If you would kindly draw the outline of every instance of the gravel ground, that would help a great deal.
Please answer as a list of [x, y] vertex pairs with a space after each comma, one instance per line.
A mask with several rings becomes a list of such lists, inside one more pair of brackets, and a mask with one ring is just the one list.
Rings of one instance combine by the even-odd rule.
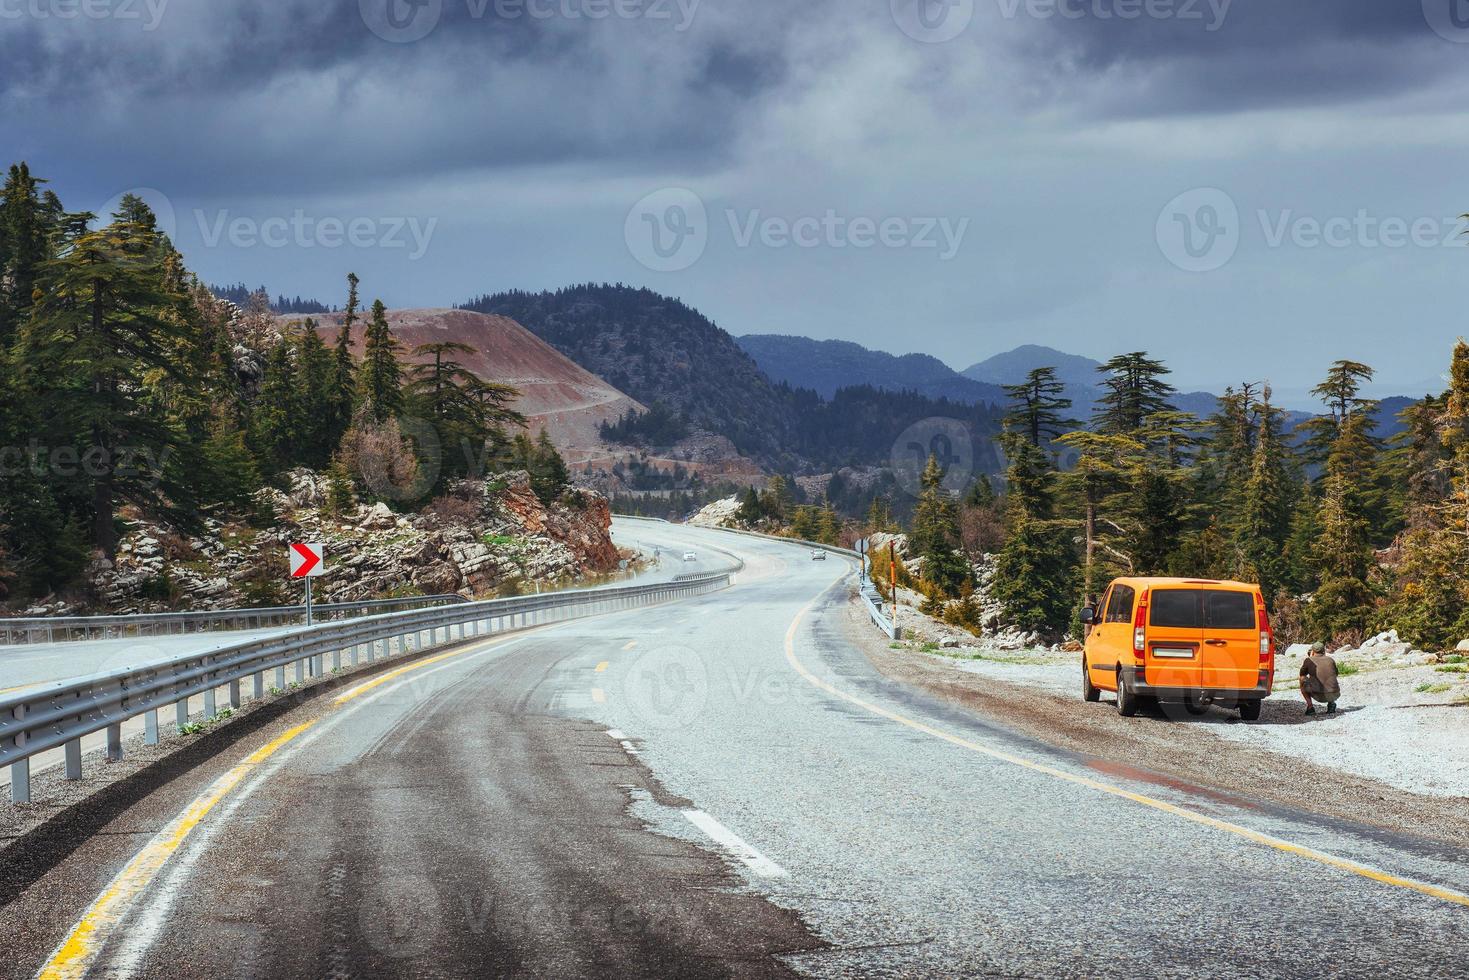
[[973, 652], [926, 653], [906, 646], [897, 649], [869, 627], [855, 602], [848, 616], [849, 635], [884, 675], [920, 686], [1004, 725], [1062, 747], [1131, 766], [1142, 760], [1157, 772], [1315, 812], [1461, 843], [1469, 828], [1469, 707], [1442, 703], [1455, 694], [1419, 694], [1418, 685], [1453, 682], [1458, 690], [1469, 688], [1465, 675], [1438, 673], [1432, 665], [1394, 665], [1394, 657], [1346, 656], [1341, 662], [1358, 664], [1361, 673], [1343, 678], [1344, 698], [1338, 715], [1306, 717], [1294, 683], [1300, 659], [1279, 659], [1277, 693], [1266, 701], [1259, 724], [1244, 724], [1235, 713], [1215, 708], [1199, 719], [1178, 710], [1149, 709], [1133, 720], [1118, 717], [1107, 694], [1101, 704], [1086, 704], [1079, 695], [1080, 655], [1041, 651], [986, 653], [972, 660]]

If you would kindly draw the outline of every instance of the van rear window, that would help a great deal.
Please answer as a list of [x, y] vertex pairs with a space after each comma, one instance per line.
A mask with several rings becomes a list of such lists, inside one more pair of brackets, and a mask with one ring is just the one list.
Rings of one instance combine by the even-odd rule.
[[1236, 630], [1248, 630], [1257, 628], [1254, 597], [1251, 593], [1237, 592], [1209, 591], [1205, 593], [1204, 612], [1204, 628]]
[[1253, 593], [1243, 592], [1194, 589], [1163, 589], [1152, 591], [1150, 624], [1157, 627], [1196, 629], [1253, 629], [1257, 626]]
[[1201, 628], [1199, 602], [1202, 590], [1192, 589], [1153, 590], [1151, 603], [1150, 622], [1153, 626], [1172, 628]]

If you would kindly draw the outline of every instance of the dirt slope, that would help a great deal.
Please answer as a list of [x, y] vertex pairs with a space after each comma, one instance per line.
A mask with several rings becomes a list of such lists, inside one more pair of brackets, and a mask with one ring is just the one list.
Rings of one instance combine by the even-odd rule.
[[[452, 309], [389, 310], [388, 323], [403, 349], [404, 360], [412, 360], [410, 352], [419, 345], [444, 342], [464, 343], [476, 352], [462, 357], [463, 363], [482, 378], [511, 385], [523, 393], [515, 407], [529, 418], [531, 431], [547, 429], [569, 463], [574, 465], [621, 454], [603, 443], [597, 430], [601, 421], [613, 421], [630, 409], [641, 409], [638, 403], [580, 366], [509, 318]], [[341, 313], [315, 316], [327, 345], [334, 344], [343, 318]], [[363, 327], [360, 322], [354, 329], [353, 348], [358, 357], [362, 353]], [[282, 323], [303, 320], [303, 316], [281, 316]]]

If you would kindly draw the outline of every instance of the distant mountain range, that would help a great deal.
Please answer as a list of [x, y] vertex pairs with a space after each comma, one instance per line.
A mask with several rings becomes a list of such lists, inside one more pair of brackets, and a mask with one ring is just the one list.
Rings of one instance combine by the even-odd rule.
[[[1088, 421], [1102, 393], [1100, 361], [1038, 345], [1025, 345], [991, 357], [958, 373], [936, 358], [923, 354], [893, 355], [846, 341], [822, 341], [782, 335], [745, 335], [737, 341], [766, 374], [794, 387], [809, 388], [827, 395], [845, 385], [860, 383], [894, 391], [907, 390], [964, 403], [1004, 406], [1009, 402], [1001, 386], [1019, 384], [1034, 368], [1053, 367], [1066, 389], [1065, 396], [1073, 401], [1072, 417]], [[1379, 437], [1390, 438], [1403, 428], [1396, 415], [1418, 399], [1393, 397], [1382, 400], [1377, 413]], [[1218, 409], [1218, 394], [1206, 392], [1180, 392], [1172, 398], [1176, 408], [1206, 419]], [[1309, 412], [1286, 412], [1287, 425], [1292, 428], [1312, 416]]]
[[828, 400], [840, 389], [862, 384], [889, 391], [911, 391], [933, 398], [944, 398], [961, 403], [1004, 405], [1008, 400], [999, 383], [988, 383], [961, 375], [936, 358], [925, 354], [894, 355], [868, 349], [852, 342], [837, 340], [820, 341], [798, 336], [778, 335], [748, 335], [736, 338], [739, 345], [771, 380], [814, 391]]
[[[1077, 418], [1086, 421], [1103, 392], [1098, 361], [1036, 345], [1025, 345], [990, 358], [958, 372], [932, 356], [921, 354], [894, 355], [871, 350], [851, 342], [776, 335], [745, 335], [737, 341], [767, 375], [795, 387], [811, 389], [828, 397], [840, 388], [860, 383], [891, 391], [908, 391], [969, 404], [1007, 405], [1009, 400], [1002, 386], [1022, 383], [1032, 369], [1055, 367]], [[1208, 393], [1180, 393], [1175, 399], [1175, 407], [1205, 417], [1217, 409], [1217, 397]]]

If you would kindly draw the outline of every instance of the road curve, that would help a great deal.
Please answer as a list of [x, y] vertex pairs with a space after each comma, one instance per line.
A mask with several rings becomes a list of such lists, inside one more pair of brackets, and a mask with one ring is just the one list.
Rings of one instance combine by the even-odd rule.
[[0, 877], [0, 929], [18, 938], [0, 976], [31, 976], [48, 960], [79, 975], [382, 976], [1012, 975], [1017, 976], [1463, 976], [1469, 973], [1469, 854], [1122, 771], [1008, 732], [922, 693], [882, 679], [843, 637], [836, 608], [847, 600], [848, 563], [788, 545], [689, 528], [662, 528], [658, 539], [704, 556], [720, 547], [746, 559], [735, 588], [702, 599], [559, 625], [466, 647], [332, 690], [119, 811], [63, 855], [26, 862], [46, 841], [18, 840]]

